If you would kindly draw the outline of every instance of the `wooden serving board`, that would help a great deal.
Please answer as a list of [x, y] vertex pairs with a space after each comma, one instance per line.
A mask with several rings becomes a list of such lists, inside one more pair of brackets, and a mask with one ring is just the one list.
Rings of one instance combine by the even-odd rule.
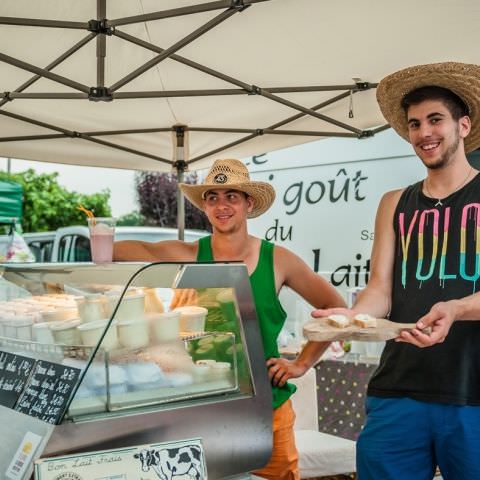
[[308, 340], [315, 341], [334, 341], [345, 340], [368, 341], [383, 341], [395, 338], [405, 329], [411, 329], [415, 327], [415, 323], [398, 323], [385, 319], [377, 319], [377, 326], [370, 328], [363, 328], [353, 325], [343, 328], [338, 328], [327, 323], [327, 318], [318, 318], [310, 321], [305, 324], [303, 330], [304, 335]]

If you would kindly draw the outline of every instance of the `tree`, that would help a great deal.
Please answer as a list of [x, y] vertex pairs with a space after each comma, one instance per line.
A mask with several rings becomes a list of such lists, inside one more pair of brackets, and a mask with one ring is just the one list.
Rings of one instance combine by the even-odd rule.
[[[136, 187], [138, 199], [140, 206], [140, 212], [145, 218], [147, 224], [168, 227], [177, 227], [177, 176], [174, 174], [146, 172], [139, 172], [136, 177]], [[211, 228], [206, 215], [189, 202], [185, 201], [185, 228], [195, 229], [211, 230]], [[184, 183], [196, 184], [198, 180], [198, 176], [196, 172], [185, 174]]]
[[107, 189], [95, 194], [87, 195], [67, 190], [57, 183], [58, 173], [46, 174], [38, 174], [32, 169], [23, 172], [12, 174], [0, 171], [0, 180], [11, 180], [22, 185], [24, 192], [22, 227], [25, 232], [56, 230], [58, 228], [76, 224], [86, 224], [85, 214], [77, 209], [79, 204], [94, 212], [96, 216], [111, 216], [111, 211], [108, 203], [111, 192]]
[[146, 220], [144, 216], [140, 212], [136, 211], [131, 212], [123, 215], [118, 218], [116, 224], [118, 226], [142, 226], [147, 224]]

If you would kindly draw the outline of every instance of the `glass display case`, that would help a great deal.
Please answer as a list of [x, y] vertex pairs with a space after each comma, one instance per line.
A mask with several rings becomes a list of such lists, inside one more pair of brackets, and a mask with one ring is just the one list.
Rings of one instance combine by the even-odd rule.
[[10, 424], [1, 434], [5, 447], [0, 454], [0, 471], [8, 478], [30, 478], [34, 460], [73, 454], [197, 439], [202, 446], [209, 478], [214, 479], [237, 475], [262, 466], [269, 458], [271, 447], [271, 394], [246, 266], [238, 264], [114, 263], [110, 264], [7, 264], [0, 266], [0, 422]]

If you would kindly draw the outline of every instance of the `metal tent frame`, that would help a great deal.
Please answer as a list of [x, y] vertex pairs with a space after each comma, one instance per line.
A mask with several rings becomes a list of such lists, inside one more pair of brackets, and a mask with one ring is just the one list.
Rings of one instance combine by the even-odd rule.
[[[232, 16], [267, 0], [221, 0], [146, 14], [114, 19], [106, 19], [106, 0], [97, 0], [97, 18], [82, 22], [0, 16], [0, 25], [4, 25], [85, 30], [87, 35], [46, 66], [40, 67], [0, 52], [0, 61], [31, 73], [32, 77], [13, 91], [4, 92], [0, 101], [0, 114], [14, 120], [48, 129], [54, 133], [31, 135], [0, 136], [0, 143], [43, 141], [49, 139], [73, 138], [95, 143], [114, 150], [122, 151], [170, 165], [175, 169], [180, 183], [186, 169], [200, 160], [263, 135], [282, 135], [312, 137], [336, 137], [367, 138], [390, 127], [386, 125], [373, 129], [362, 130], [321, 113], [322, 109], [348, 97], [376, 88], [377, 84], [359, 80], [349, 85], [333, 85], [270, 87], [251, 84], [179, 55], [177, 51], [194, 41]], [[155, 125], [154, 121], [151, 128], [93, 131], [74, 131], [64, 126], [45, 122], [30, 116], [21, 115], [2, 108], [11, 102], [20, 102], [24, 99], [57, 99], [80, 100], [92, 102], [114, 102], [128, 99], [221, 96], [234, 96], [238, 95], [255, 95], [287, 107], [296, 113], [272, 124], [249, 128], [197, 127], [193, 125]], [[199, 89], [187, 90], [118, 92], [121, 88], [167, 58], [230, 84], [236, 88], [222, 89]], [[213, 11], [221, 11], [210, 20], [165, 49], [122, 31], [123, 26]], [[155, 57], [110, 85], [105, 85], [105, 61], [107, 53], [107, 41], [109, 37], [115, 37], [155, 53]], [[173, 132], [176, 143], [172, 160], [106, 140], [110, 136], [160, 132]], [[76, 54], [94, 38], [96, 42], [96, 86], [90, 86], [52, 72], [55, 68]], [[195, 132], [234, 133], [245, 136], [190, 159], [185, 157], [187, 131], [190, 135]], [[336, 92], [331, 98], [313, 106], [305, 106], [283, 98], [281, 94], [300, 92]], [[312, 116], [338, 128], [342, 131], [294, 130], [282, 127], [305, 116]], [[31, 87], [42, 78], [70, 88], [76, 92], [31, 92]], [[183, 233], [183, 198], [179, 193], [178, 230]]]

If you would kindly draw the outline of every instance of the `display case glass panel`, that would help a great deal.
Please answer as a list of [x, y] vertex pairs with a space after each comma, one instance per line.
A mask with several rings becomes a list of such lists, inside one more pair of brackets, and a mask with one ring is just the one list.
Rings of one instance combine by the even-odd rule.
[[[206, 401], [217, 396], [253, 395], [253, 386], [237, 298], [233, 286], [220, 286], [224, 280], [204, 279], [197, 268], [202, 265], [154, 264], [110, 264], [106, 265], [62, 265], [37, 268], [16, 266], [4, 269], [0, 285], [0, 344], [3, 352], [27, 357], [53, 367], [67, 369], [61, 374], [71, 377], [68, 392], [56, 408], [50, 422], [58, 423], [67, 407], [66, 418], [77, 421], [86, 416], [116, 414], [143, 407], [160, 406], [174, 402]], [[183, 279], [193, 274], [198, 287], [182, 288]], [[52, 399], [43, 395], [45, 407], [52, 411]], [[25, 399], [14, 402], [15, 408], [29, 404]], [[61, 383], [50, 388], [60, 389], [65, 386]], [[35, 403], [35, 394], [30, 400]]]

